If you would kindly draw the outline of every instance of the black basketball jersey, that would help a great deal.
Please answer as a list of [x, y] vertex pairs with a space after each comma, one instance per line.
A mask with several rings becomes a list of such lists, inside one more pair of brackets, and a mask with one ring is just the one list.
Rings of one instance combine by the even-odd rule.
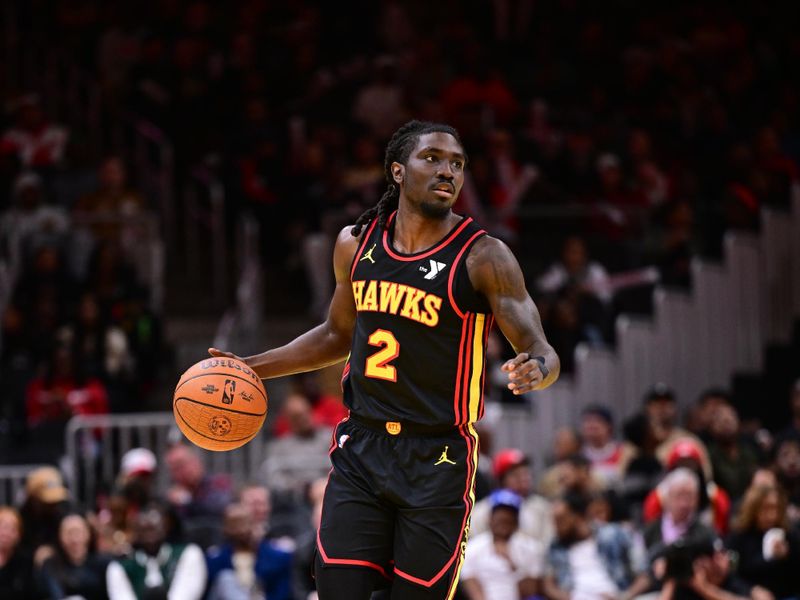
[[473, 244], [487, 233], [466, 216], [436, 245], [420, 253], [404, 254], [392, 249], [394, 213], [384, 231], [374, 219], [361, 240], [351, 268], [351, 280], [357, 313], [351, 352], [344, 370], [342, 381], [345, 405], [355, 414], [370, 419], [435, 426], [456, 426], [477, 421], [482, 417], [486, 343], [493, 321], [487, 301], [474, 290], [467, 273], [466, 257]]

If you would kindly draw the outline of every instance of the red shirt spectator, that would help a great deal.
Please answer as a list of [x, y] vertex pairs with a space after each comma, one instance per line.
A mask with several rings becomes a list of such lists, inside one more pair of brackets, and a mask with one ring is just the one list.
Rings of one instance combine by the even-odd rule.
[[69, 134], [64, 127], [49, 123], [41, 107], [38, 97], [31, 95], [20, 100], [17, 107], [17, 124], [5, 132], [0, 140], [0, 155], [16, 155], [21, 164], [26, 167], [49, 167], [58, 165], [62, 160]]
[[[728, 531], [731, 508], [731, 500], [727, 493], [713, 481], [706, 481], [703, 472], [701, 450], [690, 440], [686, 439], [676, 443], [667, 460], [667, 467], [669, 471], [685, 466], [693, 470], [704, 483], [701, 487], [700, 506], [701, 511], [707, 510], [708, 525], [712, 526], [720, 535], [725, 535]], [[663, 509], [664, 493], [662, 486], [658, 486], [649, 493], [645, 499], [643, 506], [643, 518], [645, 522], [655, 521], [662, 513]], [[702, 496], [704, 490], [707, 501]]]
[[105, 414], [109, 412], [107, 392], [101, 381], [94, 378], [85, 379], [76, 370], [73, 357], [67, 348], [59, 347], [54, 351], [48, 371], [44, 376], [33, 379], [29, 384], [26, 391], [26, 411], [28, 427], [32, 427], [44, 422], [65, 421], [75, 415]]

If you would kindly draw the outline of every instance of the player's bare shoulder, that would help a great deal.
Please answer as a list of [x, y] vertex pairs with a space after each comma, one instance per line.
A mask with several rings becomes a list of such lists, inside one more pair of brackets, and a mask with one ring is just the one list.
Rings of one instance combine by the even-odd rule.
[[475, 289], [487, 295], [492, 293], [511, 294], [525, 291], [523, 275], [518, 260], [506, 243], [499, 239], [487, 235], [480, 238], [470, 250], [466, 260], [466, 265], [469, 277]]
[[355, 236], [352, 233], [353, 225], [347, 225], [341, 229], [337, 237], [334, 248], [334, 266], [337, 273], [340, 271], [348, 273], [362, 237], [364, 234], [363, 230], [361, 236]]

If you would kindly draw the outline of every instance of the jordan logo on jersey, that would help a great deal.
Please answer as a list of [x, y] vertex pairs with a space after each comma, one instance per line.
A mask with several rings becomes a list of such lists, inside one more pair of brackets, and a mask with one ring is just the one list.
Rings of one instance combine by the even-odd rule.
[[424, 266], [420, 266], [420, 271], [426, 272], [424, 279], [428, 280], [432, 280], [442, 271], [448, 266], [444, 263], [440, 262], [429, 259], [430, 267], [429, 269]]
[[375, 260], [373, 259], [372, 254], [375, 249], [377, 245], [377, 243], [376, 243], [372, 245], [372, 247], [360, 258], [359, 262], [366, 260], [368, 260], [373, 264], [375, 264]]
[[445, 446], [445, 447], [439, 459], [435, 464], [435, 467], [443, 463], [446, 463], [454, 465], [457, 463], [449, 459], [447, 455], [448, 450], [450, 446]]

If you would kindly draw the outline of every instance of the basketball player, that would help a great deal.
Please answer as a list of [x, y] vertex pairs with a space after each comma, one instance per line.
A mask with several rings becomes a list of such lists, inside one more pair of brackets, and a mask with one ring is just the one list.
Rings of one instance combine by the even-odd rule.
[[[489, 236], [471, 218], [451, 212], [464, 180], [465, 152], [457, 132], [448, 125], [411, 121], [396, 131], [387, 145], [384, 169], [389, 186], [380, 201], [339, 234], [334, 250], [335, 289], [326, 321], [282, 347], [242, 359], [264, 379], [321, 368], [347, 359], [342, 378], [344, 401], [351, 414], [335, 428], [330, 455], [332, 466], [324, 498], [317, 540], [316, 579], [320, 600], [367, 600], [374, 589], [389, 587], [392, 600], [448, 600], [454, 596], [468, 535], [478, 454], [478, 438], [473, 425], [483, 414], [482, 395], [487, 334], [495, 322], [518, 354], [502, 366], [509, 376], [508, 386], [516, 395], [545, 388], [557, 380], [560, 362], [544, 336], [537, 308], [527, 292], [519, 264], [505, 243]], [[237, 356], [211, 347], [212, 356]]]

